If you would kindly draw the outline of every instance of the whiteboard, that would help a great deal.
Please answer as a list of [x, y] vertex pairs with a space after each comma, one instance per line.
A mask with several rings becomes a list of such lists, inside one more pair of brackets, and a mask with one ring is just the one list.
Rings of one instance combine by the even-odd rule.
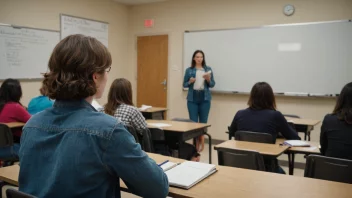
[[203, 31], [187, 32], [184, 33], [184, 69], [190, 66], [193, 52], [198, 49], [204, 50], [207, 64], [212, 67], [216, 85], [212, 90], [223, 92], [243, 92], [248, 93], [256, 82], [265, 81], [269, 83], [273, 88], [274, 92], [281, 93], [308, 95], [317, 95], [338, 94], [345, 84], [352, 81], [352, 23], [348, 21], [336, 21], [332, 22], [310, 23], [301, 24], [277, 25], [264, 27], [228, 30]]
[[58, 31], [45, 30], [5, 25], [0, 25], [0, 79], [14, 78], [19, 79], [34, 79], [43, 78], [42, 73], [47, 72], [48, 65], [48, 61], [54, 48], [60, 39]]
[[70, 35], [77, 34], [82, 34], [88, 36], [94, 37], [102, 43], [107, 47], [108, 47], [108, 23], [94, 20], [77, 17], [62, 14], [60, 15], [61, 33], [61, 39], [63, 39], [68, 36]]

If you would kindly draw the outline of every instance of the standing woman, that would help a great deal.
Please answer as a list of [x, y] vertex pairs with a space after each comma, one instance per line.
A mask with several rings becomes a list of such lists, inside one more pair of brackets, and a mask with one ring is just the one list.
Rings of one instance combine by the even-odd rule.
[[[207, 123], [211, 104], [211, 93], [209, 89], [214, 87], [215, 83], [211, 67], [207, 66], [206, 64], [204, 52], [200, 50], [196, 50], [192, 57], [192, 62], [190, 67], [186, 70], [183, 83], [183, 88], [188, 88], [187, 103], [189, 114], [190, 119], [195, 122]], [[200, 136], [197, 145], [197, 149], [200, 153], [204, 148], [204, 136]]]

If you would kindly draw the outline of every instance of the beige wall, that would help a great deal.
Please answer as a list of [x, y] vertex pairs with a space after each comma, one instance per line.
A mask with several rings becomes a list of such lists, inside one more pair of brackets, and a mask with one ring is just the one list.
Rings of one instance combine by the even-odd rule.
[[[124, 76], [128, 68], [127, 66], [127, 53], [125, 49], [128, 47], [127, 39], [128, 37], [128, 7], [118, 4], [110, 0], [0, 0], [0, 23], [12, 24], [31, 27], [55, 30], [59, 30], [60, 26], [60, 21], [59, 14], [62, 13], [109, 22], [109, 49], [112, 55], [113, 60], [112, 69], [109, 75], [108, 85], [110, 85], [113, 79], [119, 77]], [[39, 95], [40, 81], [21, 81], [23, 92], [22, 104], [27, 105], [32, 97]], [[107, 91], [105, 91], [104, 96], [100, 101], [105, 104]]]
[[[183, 66], [182, 64], [183, 42], [183, 31], [188, 30], [217, 29], [244, 27], [249, 27], [263, 25], [287, 23], [308, 22], [334, 20], [347, 19], [352, 18], [352, 0], [292, 0], [288, 1], [282, 0], [172, 0], [168, 2], [146, 5], [134, 6], [129, 13], [129, 68], [130, 66], [128, 77], [133, 80], [134, 88], [136, 88], [136, 35], [169, 34], [169, 82], [168, 86], [169, 94], [168, 96], [169, 118], [178, 117], [188, 117], [186, 105], [186, 93], [182, 91]], [[209, 122], [212, 126], [210, 132], [215, 139], [226, 139], [225, 131], [237, 110], [245, 108], [248, 96], [224, 95], [214, 95], [210, 115]], [[297, 98], [293, 97], [279, 97], [277, 100], [279, 110], [285, 113], [296, 114], [305, 118], [318, 119], [322, 119], [324, 115], [332, 110], [334, 103], [334, 99]], [[287, 3], [292, 3], [296, 8], [295, 16], [287, 17], [282, 14], [282, 8]], [[144, 19], [155, 19], [155, 27], [148, 29], [143, 27], [143, 23]], [[312, 141], [319, 141], [319, 130], [320, 126], [317, 126], [312, 135]], [[214, 72], [216, 72], [216, 65], [212, 65]]]

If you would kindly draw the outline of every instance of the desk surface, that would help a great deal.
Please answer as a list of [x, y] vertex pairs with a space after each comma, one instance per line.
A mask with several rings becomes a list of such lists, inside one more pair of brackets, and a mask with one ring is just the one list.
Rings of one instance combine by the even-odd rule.
[[146, 120], [146, 121], [148, 125], [147, 127], [150, 128], [158, 128], [155, 126], [149, 125], [153, 123], [157, 123], [168, 124], [172, 126], [163, 127], [159, 127], [165, 131], [182, 132], [187, 132], [200, 129], [206, 128], [212, 126], [209, 124], [198, 123], [186, 122], [173, 121], [163, 120]]
[[[316, 142], [306, 141], [304, 141], [311, 145], [310, 147], [291, 147], [287, 150], [293, 153], [311, 154], [321, 154], [319, 149], [320, 143]], [[278, 145], [282, 144], [285, 140], [286, 139], [278, 138], [276, 141], [276, 145]]]
[[[259, 197], [264, 198], [282, 198], [283, 196], [286, 198], [329, 198], [333, 197], [348, 198], [352, 195], [352, 189], [350, 184], [341, 183], [293, 176], [250, 170], [221, 166], [217, 166], [218, 172], [204, 180], [190, 189], [186, 190], [170, 187], [169, 191], [171, 196], [198, 197], [230, 197], [253, 198]], [[10, 167], [0, 168], [0, 179], [9, 182], [11, 181], [13, 185], [18, 185], [17, 179], [18, 181], [19, 165], [15, 165]], [[148, 155], [158, 163], [160, 163], [168, 159], [173, 162], [181, 162], [184, 160], [148, 153]], [[125, 190], [128, 189], [123, 182], [121, 182], [121, 188]]]
[[320, 123], [320, 120], [309, 119], [293, 118], [289, 117], [285, 117], [288, 122], [293, 122], [295, 124], [300, 125], [315, 126]]
[[155, 107], [151, 107], [153, 108], [150, 108], [146, 110], [140, 110], [141, 112], [150, 113], [160, 112], [164, 112], [168, 110], [167, 108]]
[[279, 156], [289, 148], [288, 146], [281, 146], [278, 144], [268, 144], [251, 142], [241, 141], [231, 140], [229, 140], [215, 146], [216, 151], [218, 149], [224, 148], [233, 149], [249, 150], [253, 150], [258, 152], [263, 155], [275, 156]]
[[10, 128], [17, 128], [22, 127], [26, 124], [25, 123], [19, 122], [13, 122], [9, 123], [1, 123], [6, 125]]

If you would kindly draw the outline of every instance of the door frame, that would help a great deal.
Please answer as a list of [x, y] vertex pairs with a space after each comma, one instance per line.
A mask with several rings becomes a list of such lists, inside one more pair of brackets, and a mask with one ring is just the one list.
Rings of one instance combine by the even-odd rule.
[[[169, 109], [168, 110], [168, 112], [171, 112], [169, 108], [169, 101], [171, 88], [170, 87], [170, 63], [171, 65], [170, 58], [170, 49], [171, 51], [170, 44], [170, 37], [171, 33], [169, 32], [158, 32], [154, 33], [138, 33], [134, 35], [134, 46], [135, 58], [134, 67], [136, 72], [134, 77], [136, 84], [136, 91], [135, 89], [136, 97], [135, 96], [137, 104], [137, 99], [138, 81], [138, 71], [137, 56], [138, 58], [137, 52], [138, 42], [137, 44], [138, 37], [147, 36], [156, 36], [167, 35], [168, 37], [168, 54], [167, 73], [167, 96], [166, 101], [167, 105], [165, 108]], [[170, 114], [170, 113], [167, 113], [167, 117], [165, 119], [167, 120]]]

